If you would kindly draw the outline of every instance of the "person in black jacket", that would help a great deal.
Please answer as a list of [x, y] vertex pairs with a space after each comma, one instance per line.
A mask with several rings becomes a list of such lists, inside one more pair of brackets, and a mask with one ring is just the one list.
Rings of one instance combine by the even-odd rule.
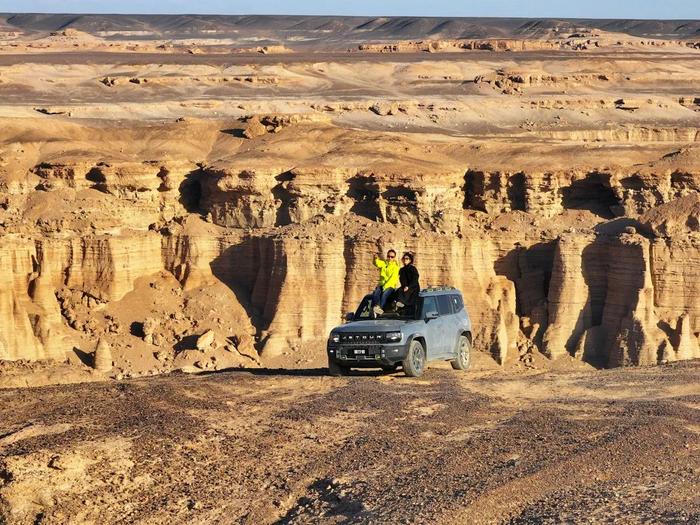
[[420, 290], [419, 277], [419, 273], [413, 263], [414, 257], [412, 253], [407, 252], [402, 255], [402, 261], [403, 265], [399, 271], [399, 277], [400, 285], [396, 295], [396, 307], [401, 308], [415, 305]]

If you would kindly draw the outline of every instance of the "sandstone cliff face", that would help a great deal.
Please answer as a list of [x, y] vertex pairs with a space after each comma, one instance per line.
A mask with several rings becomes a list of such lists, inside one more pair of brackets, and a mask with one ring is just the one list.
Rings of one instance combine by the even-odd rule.
[[[27, 60], [13, 52], [0, 66], [3, 99], [0, 120], [0, 359], [53, 359], [88, 364], [99, 339], [110, 345], [114, 374], [247, 366], [317, 366], [322, 362], [325, 335], [376, 284], [372, 256], [389, 248], [415, 251], [423, 285], [449, 284], [461, 288], [474, 323], [474, 347], [507, 366], [526, 366], [537, 351], [554, 360], [573, 357], [602, 367], [647, 364], [696, 357], [699, 331], [700, 119], [695, 43], [608, 33], [574, 25], [559, 28], [534, 24], [531, 38], [504, 34], [467, 39], [440, 38], [364, 44], [339, 58], [302, 52], [282, 59], [239, 54], [234, 65], [225, 61], [226, 45], [166, 46], [153, 56], [153, 43], [130, 50], [139, 57], [124, 70], [121, 54], [102, 53], [104, 60], [66, 66], [62, 60]], [[19, 53], [34, 43], [9, 42]], [[214, 53], [207, 57], [181, 59], [191, 52]], [[39, 41], [61, 55], [68, 48]]]
[[[699, 175], [693, 149], [683, 148], [641, 165], [536, 169], [526, 159], [506, 170], [487, 155], [439, 141], [420, 146], [410, 140], [374, 136], [382, 151], [365, 159], [356, 152], [355, 137], [327, 124], [301, 124], [309, 135], [331, 137], [329, 144], [316, 144], [300, 162], [286, 156], [285, 149], [300, 130], [288, 123], [281, 130], [251, 139], [216, 139], [251, 145], [237, 156], [219, 144], [209, 149], [226, 152], [208, 163], [175, 157], [164, 161], [135, 161], [85, 153], [79, 161], [45, 160], [5, 177], [0, 220], [3, 285], [0, 291], [0, 359], [64, 359], [76, 349], [90, 353], [101, 336], [111, 346], [116, 368], [127, 351], [117, 343], [127, 335], [129, 345], [171, 366], [196, 349], [187, 341], [209, 329], [216, 333], [217, 347], [253, 364], [286, 355], [307, 344], [320, 348], [329, 330], [373, 288], [376, 276], [371, 257], [390, 248], [415, 252], [423, 286], [445, 284], [461, 288], [472, 319], [474, 347], [504, 364], [522, 359], [523, 348], [538, 351], [553, 359], [569, 355], [600, 366], [644, 365], [699, 356], [700, 308], [698, 217]], [[150, 287], [166, 286], [174, 304], [192, 314], [181, 315], [153, 306], [137, 320], [125, 313], [147, 281]], [[221, 328], [228, 314], [202, 305], [217, 289], [240, 329]], [[203, 367], [216, 366], [197, 355], [190, 359]], [[269, 160], [264, 156], [277, 148], [278, 154]], [[385, 161], [389, 151], [396, 162]]]
[[543, 173], [523, 172], [487, 172], [469, 169], [466, 173], [466, 201], [468, 206], [492, 214], [497, 214], [514, 210], [522, 210], [533, 214], [550, 218], [561, 213], [566, 209], [587, 209], [605, 218], [620, 216], [638, 217], [653, 208], [689, 195], [692, 200], [700, 188], [700, 177], [694, 173], [670, 172], [660, 173], [618, 169], [583, 172], [576, 170]]
[[583, 270], [590, 258], [585, 252], [595, 239], [585, 236], [562, 236], [557, 243], [548, 294], [547, 329], [543, 336], [542, 350], [548, 357], [559, 357], [568, 353], [572, 353], [584, 331], [593, 325], [593, 304], [590, 269]]
[[[51, 318], [52, 311], [42, 311], [40, 305], [34, 303], [28, 292], [30, 282], [35, 281], [38, 276], [32, 263], [36, 260], [34, 243], [29, 239], [4, 237], [0, 250], [0, 259], [2, 263], [2, 285], [0, 289], [0, 313], [3, 330], [0, 340], [0, 358], [13, 360], [23, 358], [36, 360], [54, 357], [53, 349], [49, 348], [49, 330], [46, 326]], [[58, 348], [59, 356], [66, 348]], [[37, 326], [42, 318], [42, 327]]]
[[[610, 367], [629, 365], [647, 365], [675, 359], [679, 351], [686, 356], [695, 355], [696, 333], [692, 327], [697, 320], [695, 293], [696, 276], [694, 255], [688, 260], [682, 251], [669, 253], [665, 242], [661, 240], [651, 241], [637, 234], [625, 234], [618, 237], [588, 238], [561, 237], [558, 241], [548, 299], [548, 328], [544, 335], [542, 348], [546, 355], [553, 356], [569, 354]], [[673, 275], [681, 275], [690, 273], [686, 290], [679, 281], [671, 285], [677, 292], [671, 297], [664, 292], [670, 288], [666, 280]], [[685, 346], [680, 343], [682, 329], [686, 331]], [[690, 253], [696, 253], [697, 248], [692, 248]]]
[[266, 234], [247, 238], [225, 250], [216, 263], [214, 273], [241, 291], [241, 299], [255, 309], [262, 336], [261, 344], [263, 356], [277, 356], [297, 342], [311, 341], [325, 338], [332, 327], [340, 322], [342, 312], [353, 311], [363, 296], [371, 290], [376, 279], [376, 270], [372, 264], [373, 255], [392, 247], [417, 253], [423, 286], [451, 283], [463, 290], [474, 320], [478, 348], [489, 352], [500, 362], [514, 349], [519, 328], [515, 307], [515, 284], [494, 272], [493, 249], [489, 242], [476, 238], [447, 238], [443, 235], [417, 231], [409, 236], [403, 228], [388, 226], [383, 232], [370, 227], [366, 222], [361, 226], [320, 219], [304, 226], [291, 226]]
[[340, 217], [350, 214], [388, 223], [429, 229], [454, 227], [461, 215], [464, 199], [464, 174], [460, 171], [452, 173], [395, 173], [370, 169], [346, 167], [297, 167], [290, 170], [281, 167], [263, 170], [240, 170], [236, 167], [203, 169], [198, 178], [202, 191], [201, 208], [206, 213], [211, 213], [213, 223], [221, 226], [239, 228], [261, 228], [303, 223], [319, 215]]
[[211, 213], [213, 222], [221, 226], [242, 228], [247, 227], [253, 228], [274, 226], [277, 222], [278, 209], [281, 204], [272, 191], [278, 184], [277, 178], [283, 170], [279, 169], [253, 170], [217, 169], [204, 171], [199, 178], [198, 183], [201, 187], [202, 198], [200, 205], [206, 212]]
[[36, 239], [4, 237], [2, 251], [3, 267], [12, 271], [5, 273], [6, 285], [2, 287], [2, 313], [4, 326], [8, 326], [4, 338], [1, 359], [63, 359], [72, 348], [69, 332], [55, 292], [62, 288], [77, 290], [91, 298], [94, 304], [120, 300], [125, 294], [132, 290], [137, 279], [161, 270], [161, 240], [156, 234], [143, 234], [120, 237], [86, 237], [82, 239]]

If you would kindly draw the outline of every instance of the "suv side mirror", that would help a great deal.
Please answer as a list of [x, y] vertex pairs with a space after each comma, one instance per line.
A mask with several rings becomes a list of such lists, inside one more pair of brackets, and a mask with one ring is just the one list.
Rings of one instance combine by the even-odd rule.
[[439, 315], [437, 311], [430, 311], [425, 314], [425, 319], [426, 321], [431, 320], [438, 318]]
[[350, 322], [354, 320], [354, 312], [347, 312], [344, 317], [346, 322]]

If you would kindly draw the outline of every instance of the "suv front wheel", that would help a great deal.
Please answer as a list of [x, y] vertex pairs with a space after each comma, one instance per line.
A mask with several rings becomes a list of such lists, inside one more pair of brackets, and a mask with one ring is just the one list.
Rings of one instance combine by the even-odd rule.
[[424, 346], [418, 341], [415, 340], [410, 343], [409, 350], [403, 363], [403, 369], [406, 375], [410, 377], [418, 377], [422, 375], [425, 369], [427, 358]]
[[470, 367], [471, 359], [471, 344], [469, 340], [465, 335], [460, 335], [458, 342], [457, 355], [455, 359], [450, 362], [454, 370], [466, 370]]

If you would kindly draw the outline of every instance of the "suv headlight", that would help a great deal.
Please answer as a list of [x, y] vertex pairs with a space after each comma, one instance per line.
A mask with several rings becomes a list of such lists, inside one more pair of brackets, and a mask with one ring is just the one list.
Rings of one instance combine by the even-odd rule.
[[400, 342], [402, 338], [402, 333], [397, 331], [395, 332], [389, 332], [385, 334], [385, 337], [386, 341], [391, 342]]
[[339, 343], [340, 341], [340, 334], [338, 333], [332, 332], [330, 335], [330, 341], [334, 343]]

